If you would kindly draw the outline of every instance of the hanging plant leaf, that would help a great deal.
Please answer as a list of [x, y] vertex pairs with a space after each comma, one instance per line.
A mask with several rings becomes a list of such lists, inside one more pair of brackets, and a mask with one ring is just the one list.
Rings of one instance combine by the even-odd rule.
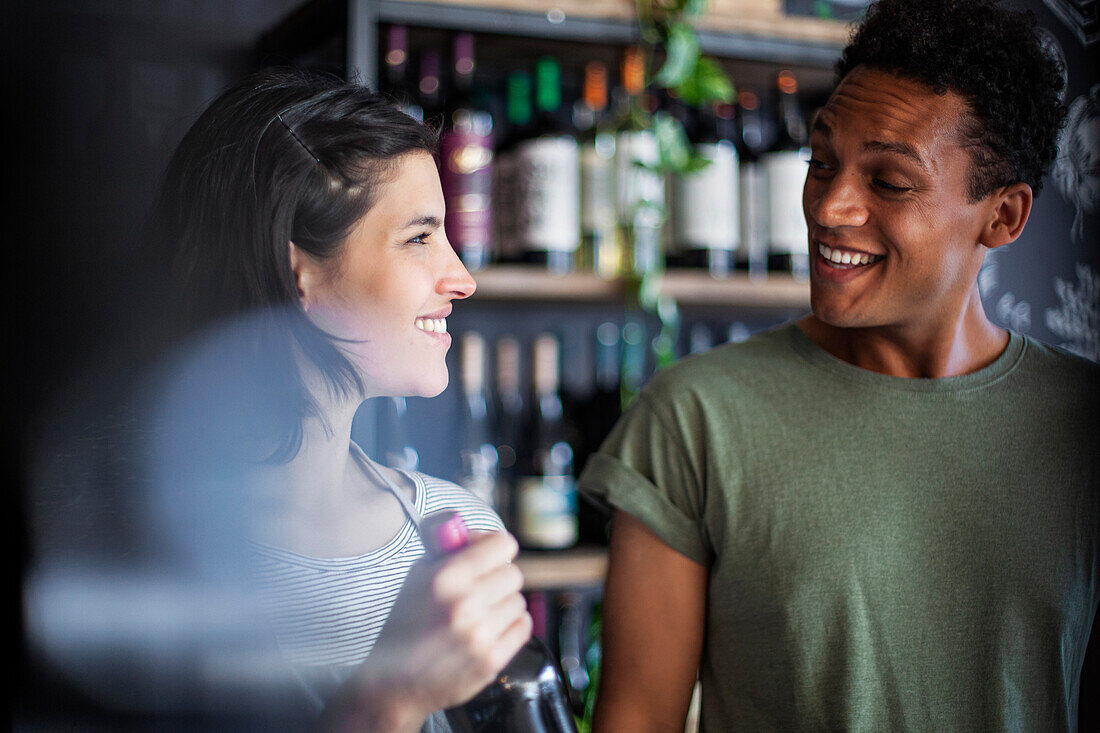
[[695, 107], [704, 107], [718, 101], [730, 103], [734, 100], [736, 92], [734, 85], [716, 62], [707, 57], [699, 57], [693, 71], [675, 90], [684, 102]]
[[696, 19], [702, 15], [705, 10], [707, 4], [707, 0], [677, 0], [684, 19], [689, 20]]
[[699, 59], [700, 49], [698, 35], [690, 24], [683, 22], [675, 22], [668, 25], [667, 36], [666, 57], [663, 65], [654, 78], [654, 83], [662, 87], [673, 88], [683, 83], [693, 72]]
[[688, 164], [692, 156], [692, 147], [681, 122], [672, 115], [662, 111], [653, 114], [653, 130], [657, 142], [659, 159], [657, 169], [664, 171], [680, 171]]

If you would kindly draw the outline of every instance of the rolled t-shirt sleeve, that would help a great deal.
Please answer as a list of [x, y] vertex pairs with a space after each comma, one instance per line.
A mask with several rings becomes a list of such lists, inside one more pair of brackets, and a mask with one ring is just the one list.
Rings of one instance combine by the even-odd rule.
[[618, 422], [597, 453], [589, 457], [579, 481], [580, 490], [588, 496], [629, 514], [640, 521], [674, 550], [703, 565], [710, 565], [713, 555], [711, 544], [707, 541], [702, 515], [704, 503], [703, 486], [699, 474], [699, 456], [693, 456], [685, 438], [683, 420], [674, 418], [661, 399], [649, 392], [644, 392]]

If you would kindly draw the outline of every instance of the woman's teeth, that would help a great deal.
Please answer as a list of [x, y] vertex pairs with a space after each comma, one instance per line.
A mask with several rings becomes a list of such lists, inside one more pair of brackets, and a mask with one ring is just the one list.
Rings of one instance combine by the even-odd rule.
[[425, 318], [417, 318], [414, 323], [415, 327], [424, 331], [436, 333], [447, 333], [447, 322], [446, 318], [439, 318], [435, 319]]
[[856, 266], [870, 264], [882, 260], [882, 256], [865, 253], [836, 250], [823, 245], [819, 244], [818, 249], [822, 257], [835, 264], [851, 265]]

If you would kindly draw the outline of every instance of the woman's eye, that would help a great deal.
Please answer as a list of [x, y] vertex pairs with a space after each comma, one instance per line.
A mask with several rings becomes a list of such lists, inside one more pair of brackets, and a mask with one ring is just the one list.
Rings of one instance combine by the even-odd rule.
[[406, 243], [413, 244], [426, 244], [428, 238], [430, 234], [426, 232], [417, 235], [409, 239]]

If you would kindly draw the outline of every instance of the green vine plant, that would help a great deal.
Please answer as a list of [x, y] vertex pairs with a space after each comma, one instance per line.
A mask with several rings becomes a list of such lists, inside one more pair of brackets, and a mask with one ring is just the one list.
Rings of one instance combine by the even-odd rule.
[[[647, 90], [662, 90], [688, 107], [704, 108], [718, 102], [731, 103], [735, 97], [735, 87], [718, 63], [701, 53], [701, 43], [695, 24], [706, 9], [706, 0], [635, 0], [638, 34], [645, 64]], [[696, 154], [681, 121], [667, 110], [652, 111], [644, 102], [646, 92], [631, 99], [630, 112], [631, 121], [636, 129], [651, 129], [657, 142], [658, 159], [655, 165], [637, 164], [663, 175], [682, 175], [700, 170], [709, 164], [708, 160]], [[657, 369], [663, 368], [676, 360], [675, 349], [680, 327], [679, 309], [673, 298], [661, 292], [662, 267], [629, 279], [625, 285], [643, 311], [656, 315], [661, 329], [652, 344]], [[637, 389], [627, 388], [622, 395], [624, 408], [633, 398]]]

